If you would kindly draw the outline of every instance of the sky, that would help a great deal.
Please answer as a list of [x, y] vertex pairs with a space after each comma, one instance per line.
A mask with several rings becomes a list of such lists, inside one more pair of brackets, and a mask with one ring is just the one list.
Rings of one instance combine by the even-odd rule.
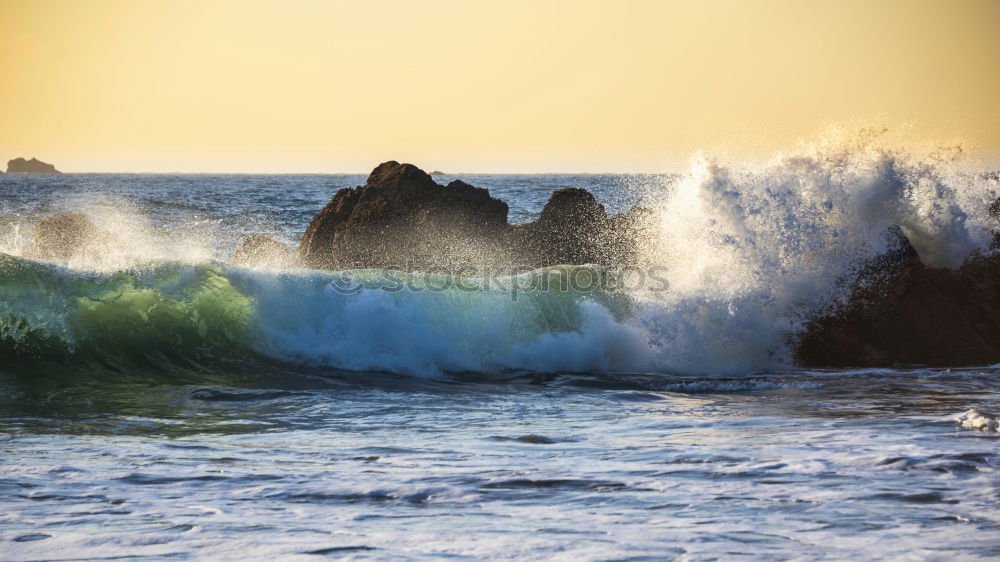
[[1000, 0], [687, 0], [318, 1], [0, 0], [0, 160], [35, 156], [69, 172], [212, 172], [311, 173], [366, 172], [382, 161], [394, 159], [449, 172], [653, 172], [677, 170], [695, 152], [757, 157], [815, 138], [832, 126], [885, 126], [924, 141], [963, 144], [972, 154], [992, 161], [1000, 155]]

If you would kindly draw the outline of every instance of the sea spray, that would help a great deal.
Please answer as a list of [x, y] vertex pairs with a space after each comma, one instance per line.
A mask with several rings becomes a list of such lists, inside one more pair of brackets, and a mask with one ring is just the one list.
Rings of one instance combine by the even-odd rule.
[[[977, 252], [988, 251], [995, 222], [986, 211], [997, 194], [997, 178], [961, 171], [960, 160], [882, 146], [875, 136], [820, 144], [755, 167], [725, 164], [703, 155], [693, 159], [689, 173], [644, 184], [642, 198], [655, 218], [655, 226], [644, 241], [640, 269], [663, 281], [589, 290], [494, 284], [478, 279], [442, 290], [432, 290], [440, 280], [421, 275], [378, 270], [338, 272], [285, 269], [247, 269], [223, 265], [222, 236], [207, 218], [193, 214], [169, 229], [152, 224], [133, 203], [116, 200], [79, 205], [118, 240], [99, 252], [52, 265], [23, 259], [31, 224], [26, 218], [10, 219], [1, 242], [9, 254], [0, 273], [3, 294], [0, 339], [8, 352], [57, 347], [76, 355], [101, 348], [106, 355], [121, 351], [211, 357], [228, 353], [320, 367], [391, 372], [421, 376], [462, 371], [544, 371], [733, 374], [792, 367], [794, 339], [814, 312], [844, 297], [859, 269], [896, 243], [891, 228], [898, 225], [928, 266], [954, 266]], [[346, 278], [363, 282], [352, 291], [339, 291], [338, 282]], [[559, 272], [538, 270], [530, 276], [557, 278]], [[401, 275], [408, 281], [404, 290], [395, 290]]]
[[892, 227], [900, 227], [927, 266], [955, 267], [976, 252], [987, 251], [995, 224], [986, 211], [996, 194], [996, 181], [974, 174], [959, 172], [957, 162], [935, 155], [915, 155], [881, 146], [877, 136], [861, 136], [850, 142], [824, 143], [756, 167], [727, 166], [703, 155], [693, 159], [690, 172], [666, 189], [646, 194], [659, 222], [656, 234], [645, 242], [645, 262], [661, 267], [672, 291], [653, 295], [635, 292], [641, 313], [634, 320], [656, 352], [655, 369], [660, 372], [731, 373], [792, 366], [791, 350], [797, 333], [815, 311], [845, 297], [857, 273], [870, 259], [893, 249]]

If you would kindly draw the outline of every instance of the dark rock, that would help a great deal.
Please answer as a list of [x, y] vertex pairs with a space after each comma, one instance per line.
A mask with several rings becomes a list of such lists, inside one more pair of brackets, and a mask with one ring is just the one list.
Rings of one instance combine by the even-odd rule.
[[89, 252], [96, 251], [104, 244], [113, 239], [113, 235], [97, 226], [90, 218], [83, 214], [73, 213], [57, 215], [38, 221], [34, 228], [34, 234], [28, 249], [27, 256], [33, 259], [68, 259]]
[[515, 226], [509, 237], [508, 244], [520, 259], [521, 265], [536, 267], [564, 264], [594, 264], [606, 262], [602, 253], [602, 240], [608, 229], [608, 219], [603, 206], [588, 191], [577, 188], [565, 188], [554, 191], [537, 221]]
[[604, 207], [587, 190], [578, 188], [563, 188], [553, 192], [545, 206], [537, 222], [541, 226], [559, 229], [572, 228], [579, 225], [588, 226], [600, 226], [607, 217]]
[[797, 358], [806, 367], [885, 367], [905, 365], [960, 366], [991, 364], [1000, 361], [1000, 255], [976, 256], [957, 270], [928, 268], [915, 256], [901, 260], [873, 275], [861, 279], [845, 303], [833, 307], [810, 321], [797, 346]]
[[919, 258], [918, 254], [902, 230], [897, 224], [884, 231], [885, 245], [885, 251], [881, 254], [869, 259], [858, 268], [854, 278], [862, 281], [886, 276], [896, 268], [904, 265], [910, 260]]
[[472, 275], [511, 273], [544, 266], [594, 264], [615, 267], [634, 263], [638, 255], [638, 241], [646, 225], [651, 224], [652, 212], [638, 208], [611, 218], [587, 190], [572, 188], [555, 190], [537, 221], [515, 226], [507, 224], [507, 204], [491, 197], [487, 191], [456, 180], [445, 186], [435, 183], [429, 175], [412, 165], [386, 162], [374, 170], [363, 187], [340, 190], [312, 221], [301, 241], [297, 253], [305, 266], [332, 269], [359, 268], [381, 268], [414, 271], [436, 271]]
[[35, 158], [28, 160], [21, 158], [17, 158], [7, 162], [7, 174], [57, 174], [61, 173], [51, 164], [39, 161]]
[[989, 206], [988, 211], [989, 215], [994, 219], [1000, 221], [1000, 197]]
[[643, 244], [655, 239], [656, 216], [652, 209], [641, 206], [636, 206], [628, 211], [610, 217], [607, 230], [602, 247], [607, 260], [611, 266], [620, 266], [639, 265], [642, 261]]
[[650, 238], [655, 216], [650, 209], [638, 206], [624, 213], [608, 217], [603, 206], [585, 189], [565, 188], [554, 191], [538, 219], [534, 222], [514, 227], [509, 237], [509, 244], [525, 266], [540, 267], [563, 264], [594, 264], [612, 268], [619, 268], [639, 264], [642, 242]]
[[246, 237], [235, 253], [232, 260], [232, 264], [248, 267], [289, 267], [296, 263], [294, 250], [266, 235], [256, 234]]
[[332, 269], [357, 268], [379, 268], [428, 271], [433, 270], [457, 271], [470, 267], [477, 268], [496, 262], [500, 241], [509, 227], [506, 222], [508, 209], [507, 204], [491, 197], [487, 191], [456, 180], [445, 186], [435, 183], [429, 175], [412, 165], [390, 161], [375, 167], [364, 187], [341, 189], [311, 222], [299, 245], [298, 254], [306, 266]]
[[515, 440], [523, 443], [534, 444], [555, 444], [556, 442], [552, 439], [538, 435], [530, 434], [516, 437]]

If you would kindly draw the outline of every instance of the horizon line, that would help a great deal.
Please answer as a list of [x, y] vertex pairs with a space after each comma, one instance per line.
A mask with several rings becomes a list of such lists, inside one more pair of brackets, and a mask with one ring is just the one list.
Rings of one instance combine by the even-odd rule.
[[[135, 172], [113, 171], [60, 171], [54, 174], [42, 173], [2, 173], [2, 175], [19, 176], [60, 175], [215, 175], [326, 175], [334, 176], [357, 175], [365, 176], [370, 175], [372, 171], [360, 172], [259, 172], [255, 171], [235, 172], [183, 171], [147, 171]], [[536, 172], [464, 171], [462, 172], [443, 172], [439, 174], [426, 173], [432, 177], [441, 176], [486, 175], [678, 175], [683, 172], [669, 171], [639, 171], [565, 172], [552, 171], [548, 172]]]

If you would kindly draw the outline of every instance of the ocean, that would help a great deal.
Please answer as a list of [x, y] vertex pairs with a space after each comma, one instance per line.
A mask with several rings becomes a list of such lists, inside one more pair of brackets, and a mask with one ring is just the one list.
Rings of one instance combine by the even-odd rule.
[[[988, 248], [993, 224], [985, 209], [998, 194], [997, 180], [932, 161], [862, 150], [811, 154], [745, 170], [702, 159], [677, 175], [454, 175], [436, 180], [462, 179], [509, 203], [512, 223], [534, 220], [555, 188], [586, 187], [613, 213], [643, 203], [661, 219], [660, 233], [643, 245], [665, 283], [585, 290], [503, 284], [436, 284], [437, 278], [375, 270], [344, 272], [238, 267], [229, 262], [244, 235], [262, 233], [293, 246], [336, 189], [364, 184], [365, 175], [199, 175], [101, 174], [0, 177], [0, 558], [7, 560], [150, 559], [498, 559], [646, 560], [766, 559], [991, 559], [1000, 555], [1000, 432], [978, 429], [970, 411], [1000, 412], [1000, 367], [824, 370], [796, 366], [793, 341], [811, 314], [843, 295], [844, 280], [885, 247], [884, 229], [900, 224], [924, 260], [939, 265]], [[32, 261], [27, 250], [36, 220], [63, 212], [84, 213], [116, 236], [100, 253], [59, 262]], [[337, 289], [344, 278], [360, 283], [349, 292]], [[388, 279], [406, 282], [388, 291]]]

